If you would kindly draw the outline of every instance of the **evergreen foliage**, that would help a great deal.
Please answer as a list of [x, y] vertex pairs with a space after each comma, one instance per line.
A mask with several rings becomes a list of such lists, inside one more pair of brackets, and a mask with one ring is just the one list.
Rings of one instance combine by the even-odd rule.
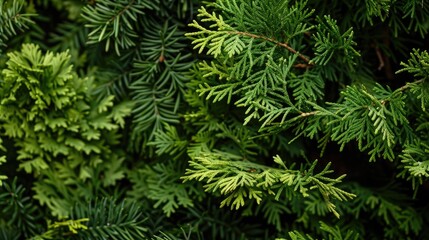
[[3, 50], [6, 45], [6, 43], [18, 34], [23, 33], [21, 32], [28, 29], [30, 24], [34, 22], [30, 18], [35, 15], [30, 12], [25, 12], [24, 8], [25, 6], [25, 1], [21, 0], [15, 1], [8, 1], [2, 0], [0, 3], [0, 34], [1, 32], [0, 41], [0, 45]]
[[61, 0], [3, 1], [0, 7], [0, 239], [349, 239], [426, 239], [429, 235], [427, 228], [429, 161], [428, 109], [429, 101], [429, 59], [427, 35], [429, 31], [429, 2], [418, 0], [355, 1], [277, 0], [118, 0]]
[[[2, 100], [0, 104], [2, 125], [5, 137], [15, 141], [17, 152], [16, 158], [20, 161], [19, 167], [28, 173], [34, 173], [39, 179], [52, 183], [43, 185], [36, 183], [34, 189], [36, 193], [34, 197], [53, 210], [53, 215], [60, 216], [68, 216], [68, 210], [73, 203], [66, 200], [87, 195], [89, 179], [93, 180], [92, 184], [103, 186], [112, 185], [124, 176], [123, 169], [120, 165], [123, 160], [119, 152], [112, 152], [109, 146], [117, 143], [119, 136], [115, 132], [119, 127], [124, 125], [124, 116], [131, 111], [129, 104], [125, 103], [116, 105], [113, 109], [113, 97], [107, 97], [98, 102], [91, 100], [90, 92], [92, 83], [91, 79], [82, 79], [70, 70], [72, 66], [67, 63], [69, 57], [66, 52], [55, 54], [49, 52], [44, 55], [36, 45], [24, 44], [21, 52], [12, 52], [8, 54], [7, 68], [3, 70], [3, 81], [1, 82]], [[53, 183], [60, 182], [61, 188]], [[97, 179], [102, 175], [104, 179]]]
[[[37, 206], [29, 196], [26, 196], [26, 189], [21, 185], [17, 185], [17, 177], [11, 184], [5, 183], [2, 189], [0, 197], [0, 205], [2, 209], [2, 218], [0, 223], [2, 228], [3, 234], [5, 234], [5, 230], [15, 234], [15, 236], [11, 233], [11, 237], [18, 238], [21, 236], [28, 238], [34, 235], [39, 231], [41, 227], [39, 222], [42, 216], [40, 211]], [[9, 237], [5, 237], [5, 239], [9, 239]]]

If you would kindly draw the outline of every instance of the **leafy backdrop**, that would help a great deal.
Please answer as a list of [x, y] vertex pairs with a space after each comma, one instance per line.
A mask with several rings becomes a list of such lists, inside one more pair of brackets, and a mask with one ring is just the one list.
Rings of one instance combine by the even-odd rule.
[[9, 1], [1, 0], [0, 5], [0, 139], [2, 144], [0, 162], [0, 238], [5, 239], [424, 239], [428, 237], [428, 206], [429, 146], [427, 106], [429, 102], [429, 60], [427, 35], [429, 30], [429, 2], [419, 0], [299, 1], [259, 0], [252, 1], [236, 0], [133, 0], [59, 1], [55, 0]]

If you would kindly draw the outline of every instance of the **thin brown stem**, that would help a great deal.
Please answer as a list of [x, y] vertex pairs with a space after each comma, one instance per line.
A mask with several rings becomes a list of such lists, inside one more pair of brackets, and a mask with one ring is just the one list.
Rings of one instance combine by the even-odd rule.
[[126, 10], [127, 11], [130, 8], [133, 3], [134, 5], [135, 0], [132, 0], [129, 4], [122, 9], [114, 16], [108, 21], [109, 23], [114, 21], [116, 17], [117, 18], [119, 16], [124, 14]]
[[304, 61], [309, 65], [313, 65], [309, 63], [310, 61], [310, 59], [305, 56], [297, 51], [291, 47], [286, 43], [280, 42], [275, 39], [263, 36], [250, 33], [238, 31], [230, 31], [227, 33], [232, 34], [240, 35], [250, 37], [252, 38], [265, 40], [276, 44], [277, 45], [285, 48], [292, 53], [297, 54], [298, 54], [298, 57]]
[[319, 113], [319, 111], [314, 111], [310, 112], [303, 112], [299, 115], [302, 117], [307, 117], [313, 115], [317, 115], [315, 114]]
[[[401, 91], [403, 91], [410, 87], [410, 84], [408, 83], [398, 89]], [[418, 84], [423, 82], [423, 79], [419, 80], [416, 81], [412, 83], [417, 84]]]
[[311, 64], [303, 63], [299, 63], [292, 66], [295, 68], [302, 68], [306, 69], [311, 67], [315, 65]]
[[380, 47], [375, 47], [376, 54], [379, 61], [378, 71], [379, 70], [380, 70], [385, 66], [382, 54], [379, 48]]

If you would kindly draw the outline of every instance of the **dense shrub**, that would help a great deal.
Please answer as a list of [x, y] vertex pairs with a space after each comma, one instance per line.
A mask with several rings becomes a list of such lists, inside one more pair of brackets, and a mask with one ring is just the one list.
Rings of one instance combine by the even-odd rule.
[[0, 238], [7, 239], [428, 239], [428, 211], [429, 143], [427, 110], [429, 102], [429, 60], [427, 35], [429, 30], [429, 2], [420, 0], [351, 1], [231, 0], [202, 1], [192, 0], [31, 0], [0, 1], [0, 135], [2, 156], [0, 160]]

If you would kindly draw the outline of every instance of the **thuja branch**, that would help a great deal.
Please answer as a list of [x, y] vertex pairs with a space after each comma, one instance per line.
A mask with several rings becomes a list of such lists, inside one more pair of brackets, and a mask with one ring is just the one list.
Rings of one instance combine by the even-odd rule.
[[[413, 86], [420, 84], [424, 82], [424, 79], [422, 79], [409, 83], [407, 83], [401, 87], [396, 90], [396, 91], [403, 92], [407, 90]], [[302, 117], [307, 117], [319, 114], [322, 111], [316, 110], [315, 111], [307, 112], [300, 112], [299, 116]], [[382, 107], [386, 105], [391, 101], [390, 98], [386, 98], [388, 99], [378, 99], [378, 100]], [[373, 105], [362, 105], [363, 108], [368, 109], [371, 107], [374, 107], [374, 103]]]
[[[186, 36], [193, 38], [194, 49], [199, 49], [199, 53], [201, 53], [205, 47], [209, 48], [207, 54], [217, 57], [225, 47], [226, 42], [228, 42], [228, 54], [231, 56], [239, 52], [246, 47], [245, 43], [238, 39], [240, 35], [254, 39], [258, 39], [273, 43], [276, 45], [286, 49], [290, 52], [297, 55], [297, 56], [306, 63], [295, 66], [301, 68], [306, 68], [315, 64], [309, 62], [311, 60], [293, 48], [287, 43], [279, 41], [273, 38], [268, 37], [247, 32], [240, 31], [235, 29], [224, 21], [221, 15], [216, 15], [216, 13], [210, 13], [203, 7], [197, 11], [199, 11], [198, 17], [200, 17], [202, 22], [210, 22], [214, 23], [207, 28], [201, 25], [195, 19], [189, 26], [197, 29], [199, 31], [187, 33]], [[232, 36], [233, 40], [227, 39], [227, 36]]]
[[289, 51], [295, 54], [298, 54], [298, 57], [310, 65], [313, 65], [309, 63], [310, 61], [310, 59], [305, 56], [297, 51], [286, 43], [281, 42], [275, 39], [264, 36], [254, 34], [246, 32], [236, 31], [227, 31], [228, 34], [240, 35], [249, 37], [257, 39], [260, 39], [274, 43], [279, 46], [286, 48]]

